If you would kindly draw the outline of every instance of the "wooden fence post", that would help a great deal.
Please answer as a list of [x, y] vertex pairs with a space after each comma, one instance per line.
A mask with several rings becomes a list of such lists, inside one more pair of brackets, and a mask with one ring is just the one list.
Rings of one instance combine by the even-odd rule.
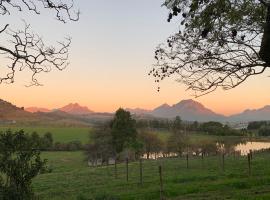
[[164, 192], [163, 187], [163, 182], [162, 171], [162, 167], [163, 166], [159, 165], [159, 169], [160, 183], [160, 200], [164, 200], [164, 195], [163, 197], [164, 193], [163, 195]]
[[143, 176], [142, 178], [143, 174], [142, 161], [141, 157], [140, 160], [140, 183], [142, 186], [143, 182]]
[[126, 160], [126, 179], [128, 183], [129, 179], [129, 169], [128, 166], [129, 168], [128, 164], [129, 166], [129, 161], [127, 157]]
[[250, 158], [252, 161], [253, 157], [253, 151], [251, 150], [249, 150]]
[[117, 179], [117, 162], [115, 158], [114, 169], [115, 179]]
[[201, 157], [202, 155], [202, 165], [204, 168], [204, 154], [203, 151]]
[[248, 153], [248, 158], [247, 156], [248, 160], [248, 165], [249, 173], [249, 177], [251, 174], [251, 155], [252, 154]]
[[222, 170], [224, 173], [225, 169], [225, 153], [222, 153]]
[[189, 154], [187, 153], [186, 157], [186, 161], [187, 169], [189, 169]]

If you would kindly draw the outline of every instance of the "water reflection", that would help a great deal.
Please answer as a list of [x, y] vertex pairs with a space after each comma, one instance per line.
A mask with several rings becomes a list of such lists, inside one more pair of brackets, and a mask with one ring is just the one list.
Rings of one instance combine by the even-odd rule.
[[245, 143], [241, 143], [235, 146], [235, 151], [240, 151], [241, 153], [241, 155], [246, 155], [248, 154], [250, 150], [255, 151], [263, 150], [266, 149], [270, 149], [270, 142], [247, 142]]
[[170, 157], [174, 157], [185, 156], [187, 153], [194, 156], [209, 155], [216, 155], [222, 153], [229, 155], [240, 155], [244, 156], [248, 154], [250, 150], [254, 152], [267, 149], [270, 149], [270, 142], [266, 142], [252, 141], [245, 139], [241, 138], [243, 139], [232, 139], [215, 141], [207, 142], [208, 143], [198, 142], [195, 146], [194, 144], [188, 147], [189, 150], [185, 149], [181, 154], [174, 152], [160, 152], [145, 154], [143, 156], [144, 159], [156, 159]]

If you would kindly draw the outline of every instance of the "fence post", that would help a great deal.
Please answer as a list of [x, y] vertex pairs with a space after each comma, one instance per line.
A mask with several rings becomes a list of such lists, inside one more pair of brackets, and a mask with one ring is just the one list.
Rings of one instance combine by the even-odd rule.
[[140, 183], [142, 186], [143, 182], [143, 176], [142, 178], [143, 172], [142, 164], [142, 160], [140, 157]]
[[222, 153], [222, 170], [224, 173], [225, 169], [225, 153]]
[[187, 152], [186, 159], [187, 169], [189, 169], [189, 154]]
[[163, 186], [163, 182], [162, 171], [162, 167], [163, 166], [159, 165], [159, 169], [160, 183], [160, 200], [164, 200], [163, 193], [164, 193]]
[[116, 180], [117, 178], [117, 162], [115, 158], [114, 168], [115, 178]]
[[251, 161], [253, 158], [253, 151], [251, 149], [249, 151]]
[[129, 167], [128, 169], [129, 161], [127, 157], [126, 159], [126, 179], [128, 183], [129, 179]]
[[204, 153], [202, 151], [202, 166], [204, 169]]
[[251, 174], [251, 155], [252, 154], [248, 153], [248, 165], [249, 173], [249, 177]]

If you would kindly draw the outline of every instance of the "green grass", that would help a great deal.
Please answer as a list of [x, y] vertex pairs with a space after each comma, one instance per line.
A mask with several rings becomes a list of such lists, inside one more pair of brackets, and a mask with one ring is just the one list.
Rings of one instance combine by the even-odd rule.
[[117, 180], [114, 176], [114, 166], [93, 168], [87, 166], [82, 152], [47, 152], [42, 155], [49, 160], [49, 164], [53, 169], [53, 173], [39, 175], [34, 181], [33, 186], [40, 199], [49, 200], [72, 199], [122, 199], [135, 200], [140, 199], [144, 200], [148, 199], [150, 200], [159, 199], [159, 182], [158, 165], [163, 165], [164, 192], [167, 199], [205, 199], [209, 200], [220, 199], [243, 199], [247, 200], [270, 199], [270, 155], [265, 153], [263, 154], [256, 154], [252, 162], [252, 175], [248, 177], [247, 157], [226, 157], [225, 164], [225, 172], [222, 171], [220, 157], [208, 157], [204, 159], [194, 157], [190, 159], [189, 169], [186, 168], [186, 162], [184, 158], [179, 158], [156, 161], [143, 161], [143, 185], [139, 185], [139, 166], [138, 162], [131, 163], [129, 167], [129, 182], [126, 181], [126, 175], [125, 164], [119, 164], [117, 168], [118, 174]]
[[[80, 141], [84, 144], [88, 142], [89, 140], [89, 135], [91, 131], [91, 127], [60, 127], [38, 126], [9, 126], [11, 127], [5, 126], [0, 126], [0, 131], [4, 131], [8, 129], [10, 129], [14, 131], [23, 129], [25, 132], [30, 133], [34, 132], [34, 131], [41, 135], [45, 134], [47, 132], [51, 132], [53, 136], [55, 142], [60, 142], [65, 143], [76, 140]], [[215, 141], [220, 139], [223, 140], [232, 140], [239, 139], [242, 137], [236, 136], [216, 136], [194, 133], [190, 133], [189, 136], [191, 144], [194, 144], [199, 143], [206, 140], [211, 141]], [[166, 142], [171, 133], [170, 131], [164, 130], [153, 130], [155, 131], [151, 131], [156, 134], [160, 137], [162, 141]], [[269, 137], [263, 137], [265, 138], [259, 137], [261, 138], [253, 138], [257, 140], [269, 141], [270, 139]]]
[[68, 142], [77, 140], [82, 142], [83, 143], [87, 143], [89, 140], [89, 134], [91, 130], [90, 128], [86, 127], [34, 127], [36, 126], [31, 127], [27, 126], [28, 127], [0, 127], [0, 131], [4, 131], [8, 129], [10, 129], [14, 131], [23, 129], [25, 132], [29, 133], [36, 132], [40, 135], [42, 135], [48, 132], [52, 133], [54, 141], [57, 142], [67, 143]]

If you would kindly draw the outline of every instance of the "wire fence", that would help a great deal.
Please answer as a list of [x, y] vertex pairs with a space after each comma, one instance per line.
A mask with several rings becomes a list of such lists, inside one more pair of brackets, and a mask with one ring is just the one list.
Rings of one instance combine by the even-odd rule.
[[[202, 183], [205, 181], [213, 181], [213, 185], [216, 181], [227, 178], [265, 177], [265, 175], [270, 175], [270, 171], [265, 170], [270, 168], [270, 160], [269, 151], [263, 150], [259, 152], [251, 152], [244, 156], [235, 153], [227, 154], [220, 154], [213, 156], [197, 156], [189, 155], [189, 157], [161, 158], [157, 160], [141, 160], [133, 162], [124, 162], [106, 166], [96, 167], [89, 167], [86, 172], [66, 173], [60, 183], [63, 188], [69, 188], [65, 191], [65, 195], [78, 193], [78, 186], [82, 194], [90, 194], [93, 199], [103, 195], [107, 195], [114, 199], [160, 199], [164, 200], [168, 197], [178, 195], [192, 193], [192, 190], [188, 191], [187, 185], [191, 183]], [[270, 194], [270, 189], [263, 191]], [[72, 188], [71, 185], [77, 185], [77, 187]], [[52, 192], [51, 196], [57, 195]], [[270, 184], [270, 182], [265, 184]]]

